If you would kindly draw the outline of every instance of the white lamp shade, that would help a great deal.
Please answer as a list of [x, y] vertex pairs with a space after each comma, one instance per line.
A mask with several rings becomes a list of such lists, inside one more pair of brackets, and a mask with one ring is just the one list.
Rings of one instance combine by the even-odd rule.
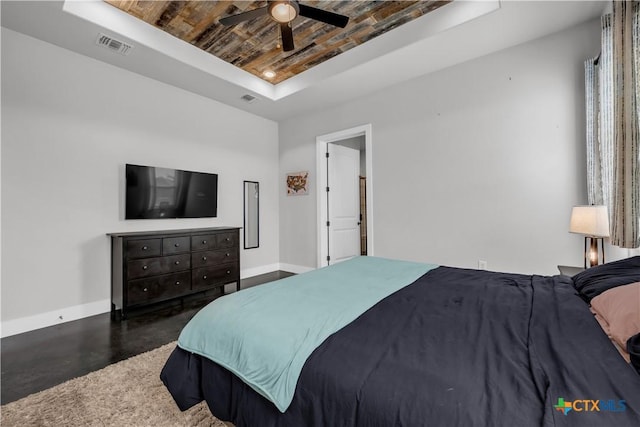
[[570, 222], [570, 232], [595, 237], [609, 237], [609, 221], [607, 207], [600, 205], [592, 205], [588, 206], [577, 206], [573, 207]]

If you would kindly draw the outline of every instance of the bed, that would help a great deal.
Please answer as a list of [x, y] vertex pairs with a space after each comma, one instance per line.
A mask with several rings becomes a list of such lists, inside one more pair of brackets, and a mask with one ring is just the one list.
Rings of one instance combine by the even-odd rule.
[[[183, 330], [177, 346], [162, 369], [161, 379], [182, 411], [205, 399], [213, 415], [237, 426], [565, 426], [640, 426], [640, 342], [640, 312], [625, 307], [627, 331], [639, 327], [623, 348], [614, 345], [606, 313], [594, 313], [592, 301], [617, 290], [626, 290], [625, 304], [640, 302], [640, 256], [589, 269], [576, 277], [523, 275], [456, 268], [369, 257], [359, 258], [222, 297], [201, 310]], [[628, 285], [638, 285], [637, 302], [634, 291]], [[615, 313], [622, 312], [617, 305], [609, 303]]]

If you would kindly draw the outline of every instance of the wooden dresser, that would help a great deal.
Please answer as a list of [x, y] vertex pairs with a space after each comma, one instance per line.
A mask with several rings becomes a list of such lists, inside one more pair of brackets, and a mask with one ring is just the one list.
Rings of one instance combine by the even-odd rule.
[[125, 318], [129, 309], [142, 307], [147, 305], [217, 288], [223, 288], [224, 284], [235, 283], [239, 291], [240, 279], [239, 228], [217, 227], [208, 228], [143, 232], [110, 233], [112, 253], [111, 258], [112, 268], [111, 307], [112, 317], [119, 313]]

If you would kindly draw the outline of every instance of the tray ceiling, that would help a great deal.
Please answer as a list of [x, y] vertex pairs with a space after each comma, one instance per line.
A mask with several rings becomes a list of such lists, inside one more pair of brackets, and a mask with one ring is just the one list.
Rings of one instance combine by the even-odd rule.
[[[266, 6], [267, 1], [158, 1], [104, 0], [115, 7], [260, 78], [273, 84], [282, 82], [357, 46], [445, 5], [451, 1], [303, 1], [306, 5], [348, 16], [350, 20], [346, 28], [342, 29], [310, 19], [298, 17], [293, 21], [294, 51], [285, 53], [280, 46], [279, 26], [267, 15], [232, 26], [221, 25], [218, 21], [223, 17]], [[265, 71], [273, 71], [276, 76], [269, 78], [264, 76]]]
[[[590, 21], [597, 31], [599, 18], [610, 5], [610, 1], [455, 1], [352, 49], [279, 84], [272, 84], [141, 20], [103, 1], [15, 1], [1, 0], [0, 5], [3, 30], [18, 32], [113, 66], [274, 121], [288, 120], [301, 114], [331, 108], [431, 73], [545, 36]], [[128, 55], [121, 55], [96, 43], [102, 33], [133, 46]], [[256, 98], [254, 102], [246, 102], [243, 97], [248, 94]]]

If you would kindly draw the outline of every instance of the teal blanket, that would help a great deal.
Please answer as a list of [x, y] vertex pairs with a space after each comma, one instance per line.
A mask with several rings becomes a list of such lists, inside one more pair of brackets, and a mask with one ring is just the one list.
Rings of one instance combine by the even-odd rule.
[[274, 403], [283, 413], [292, 401], [299, 375], [307, 358], [328, 337], [350, 323], [371, 307], [389, 295], [412, 283], [437, 265], [392, 260], [366, 256], [356, 258], [334, 265], [251, 288], [216, 299], [195, 315], [180, 334], [178, 345], [183, 349], [208, 358], [231, 371], [256, 391]]

